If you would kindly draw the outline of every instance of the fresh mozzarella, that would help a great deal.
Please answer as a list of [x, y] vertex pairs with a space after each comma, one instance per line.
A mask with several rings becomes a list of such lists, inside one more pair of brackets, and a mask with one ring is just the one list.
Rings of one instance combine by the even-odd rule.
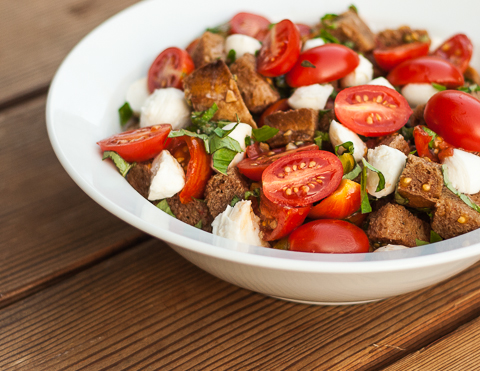
[[377, 173], [367, 169], [367, 190], [369, 194], [378, 198], [386, 196], [394, 192], [399, 178], [405, 166], [407, 157], [405, 154], [398, 150], [385, 145], [381, 145], [373, 149], [369, 149], [367, 155], [368, 161], [371, 165], [382, 173], [385, 179], [385, 188], [377, 193], [376, 190], [379, 180]]
[[246, 147], [245, 140], [246, 137], [252, 137], [252, 128], [250, 125], [243, 123], [230, 123], [223, 127], [224, 130], [229, 130], [233, 129], [237, 124], [236, 128], [228, 135], [228, 136], [235, 140], [239, 142], [240, 146], [244, 152], [238, 153], [236, 155], [228, 167], [229, 168], [237, 165], [241, 161], [245, 158], [245, 151]]
[[321, 38], [314, 38], [308, 40], [304, 43], [302, 51], [307, 51], [305, 50], [311, 49], [316, 47], [321, 46], [325, 44], [324, 40]]
[[230, 239], [252, 245], [261, 246], [270, 246], [260, 238], [259, 218], [253, 213], [251, 206], [251, 201], [238, 201], [233, 208], [229, 204], [225, 211], [217, 216], [213, 222], [212, 221], [213, 234]]
[[148, 200], [153, 201], [171, 197], [182, 190], [185, 184], [185, 174], [183, 169], [176, 159], [172, 156], [168, 150], [163, 150], [153, 161], [151, 170], [152, 172], [152, 179], [149, 191]]
[[361, 161], [365, 154], [367, 148], [365, 144], [356, 133], [352, 131], [336, 121], [332, 120], [329, 131], [329, 135], [331, 143], [334, 147], [349, 141], [353, 143], [354, 147], [354, 151], [353, 155], [356, 161]]
[[388, 244], [388, 245], [381, 247], [375, 250], [374, 252], [391, 251], [399, 250], [408, 249], [409, 247], [402, 245], [396, 245]]
[[235, 51], [236, 60], [241, 57], [246, 53], [249, 53], [255, 55], [256, 51], [261, 48], [261, 43], [254, 38], [246, 35], [239, 34], [235, 34], [227, 37], [225, 41], [225, 49], [227, 53], [231, 50]]
[[333, 91], [333, 86], [329, 84], [322, 85], [318, 84], [309, 85], [297, 88], [290, 98], [288, 99], [288, 103], [293, 109], [308, 108], [319, 110], [324, 109], [326, 103], [329, 97]]
[[443, 38], [437, 37], [433, 36], [435, 37], [430, 36], [430, 41], [431, 41], [429, 49], [432, 53], [440, 46], [442, 45], [445, 40]]
[[373, 76], [373, 66], [371, 62], [363, 56], [359, 54], [359, 64], [354, 71], [350, 73], [341, 79], [341, 85], [344, 87], [348, 87], [362, 85], [366, 84], [372, 80]]
[[395, 90], [395, 88], [393, 86], [386, 78], [382, 77], [377, 77], [379, 78], [376, 78], [367, 83], [367, 85], [375, 85], [384, 86]]
[[141, 109], [140, 126], [143, 127], [166, 123], [171, 124], [173, 130], [181, 129], [190, 123], [190, 109], [184, 97], [184, 91], [171, 87], [169, 88], [157, 89], [147, 99]]
[[431, 85], [433, 84], [425, 83], [412, 83], [406, 85], [401, 89], [401, 93], [405, 98], [408, 102], [411, 107], [416, 107], [417, 105], [426, 104], [429, 99], [435, 94], [440, 92]]
[[443, 164], [447, 166], [448, 178], [455, 188], [462, 193], [469, 194], [474, 194], [480, 192], [480, 157], [475, 155], [458, 149], [453, 149], [453, 156], [449, 156], [444, 159]]
[[126, 96], [126, 101], [130, 106], [132, 110], [137, 116], [140, 115], [141, 109], [149, 95], [147, 83], [147, 77], [134, 81], [130, 86], [127, 91]]

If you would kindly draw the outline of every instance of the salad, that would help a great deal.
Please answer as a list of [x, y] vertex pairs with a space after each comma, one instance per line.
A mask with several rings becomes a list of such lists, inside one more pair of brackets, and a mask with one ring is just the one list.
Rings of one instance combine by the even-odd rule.
[[173, 47], [163, 50], [152, 63], [146, 77], [132, 83], [126, 94], [126, 102], [119, 110], [123, 132], [98, 142], [105, 159], [111, 159], [132, 187], [161, 210], [188, 224], [223, 237], [255, 245], [302, 252], [343, 253], [376, 252], [410, 248], [454, 237], [480, 228], [480, 76], [469, 64], [474, 49], [467, 35], [457, 34], [433, 48], [428, 31], [403, 27], [374, 34], [352, 6], [343, 14], [324, 14], [317, 25], [296, 24], [287, 19], [274, 24], [261, 15], [240, 12], [226, 23], [207, 30], [184, 49]]

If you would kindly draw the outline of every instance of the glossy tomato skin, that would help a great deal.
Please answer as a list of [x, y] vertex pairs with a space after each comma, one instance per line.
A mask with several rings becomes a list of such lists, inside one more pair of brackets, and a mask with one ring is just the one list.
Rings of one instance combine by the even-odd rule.
[[167, 137], [172, 128], [170, 124], [162, 124], [128, 131], [114, 135], [97, 143], [100, 147], [102, 151], [113, 151], [117, 153], [127, 162], [139, 162], [146, 161], [156, 156], [165, 148], [169, 141]]
[[322, 219], [307, 223], [294, 230], [288, 238], [289, 250], [316, 253], [364, 253], [369, 252], [369, 241], [367, 236], [364, 231], [355, 225], [342, 220]]
[[389, 71], [398, 65], [407, 60], [422, 56], [426, 56], [429, 51], [430, 43], [414, 42], [394, 47], [386, 48], [381, 48], [373, 50], [373, 55], [378, 66], [384, 70]]
[[[262, 37], [263, 31], [268, 30], [268, 28], [271, 23], [268, 19], [262, 16], [250, 13], [242, 12], [235, 15], [230, 21], [230, 34], [241, 34], [256, 38], [257, 36]], [[259, 37], [258, 40], [262, 40]]]
[[342, 180], [343, 172], [343, 167], [341, 162], [335, 154], [329, 152], [318, 150], [297, 152], [287, 155], [269, 165], [262, 174], [262, 181], [264, 194], [270, 201], [287, 206], [296, 207], [302, 207], [320, 200], [331, 194], [336, 189]]
[[419, 125], [414, 128], [413, 134], [415, 145], [416, 150], [419, 157], [425, 157], [429, 158], [433, 162], [442, 162], [444, 158], [448, 157], [453, 155], [454, 146], [447, 142], [439, 135], [437, 135], [433, 142], [432, 148], [430, 148], [430, 142], [432, 141], [433, 137], [424, 130], [424, 126]]
[[360, 208], [361, 202], [360, 184], [348, 179], [343, 179], [337, 189], [318, 204], [312, 207], [308, 216], [313, 219], [344, 219], [346, 218], [355, 212]]
[[269, 106], [262, 114], [258, 122], [258, 126], [261, 127], [265, 124], [265, 118], [269, 115], [275, 112], [280, 111], [287, 111], [291, 109], [291, 108], [288, 103], [288, 99], [284, 98], [286, 99], [281, 99], [274, 103]]
[[371, 85], [361, 85], [342, 90], [337, 96], [335, 100], [335, 115], [342, 124], [351, 130], [358, 134], [369, 137], [376, 137], [390, 134], [400, 129], [406, 123], [413, 112], [405, 98], [395, 90], [383, 86]]
[[165, 49], [162, 53], [160, 53], [152, 64], [148, 72], [148, 89], [151, 94], [156, 89], [170, 87], [174, 87], [183, 90], [183, 78], [194, 70], [194, 64], [192, 59], [186, 51], [175, 47]]
[[468, 67], [468, 66], [473, 53], [473, 45], [470, 39], [466, 35], [462, 34], [458, 34], [453, 36], [442, 44], [434, 51], [433, 55], [443, 58], [447, 60], [457, 67], [463, 74]]
[[[288, 85], [294, 88], [319, 83], [327, 83], [341, 78], [355, 70], [359, 63], [359, 58], [357, 53], [350, 49], [340, 44], [326, 44], [305, 51], [301, 54], [293, 67], [286, 76], [286, 81]], [[305, 64], [309, 62], [316, 68], [305, 66]]]
[[302, 224], [307, 216], [312, 205], [297, 208], [279, 205], [272, 202], [261, 192], [260, 203], [261, 222], [260, 227], [265, 241], [271, 241], [280, 239], [288, 235], [293, 230]]
[[257, 60], [257, 71], [264, 76], [269, 77], [275, 77], [280, 76], [288, 72], [293, 66], [297, 60], [300, 53], [301, 44], [299, 31], [295, 24], [286, 19], [274, 25], [264, 38]]
[[399, 86], [405, 85], [411, 83], [435, 83], [443, 85], [450, 88], [455, 88], [464, 84], [464, 77], [460, 70], [451, 63], [437, 56], [425, 56], [408, 60], [395, 67], [387, 76], [387, 78], [392, 85]]
[[480, 151], [480, 101], [468, 94], [460, 91], [452, 90], [445, 90], [434, 95], [427, 103], [425, 109], [424, 116], [428, 127], [442, 137], [449, 143], [454, 146], [470, 151]]

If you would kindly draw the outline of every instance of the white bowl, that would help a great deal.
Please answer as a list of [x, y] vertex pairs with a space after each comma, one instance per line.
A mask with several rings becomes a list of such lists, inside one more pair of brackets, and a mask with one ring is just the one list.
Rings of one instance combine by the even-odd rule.
[[[174, 250], [199, 267], [224, 280], [245, 288], [279, 298], [306, 303], [343, 304], [376, 300], [426, 287], [454, 275], [480, 259], [480, 230], [436, 244], [392, 252], [361, 254], [313, 254], [277, 250], [247, 245], [212, 235], [172, 218], [144, 199], [127, 183], [110, 162], [101, 160], [101, 153], [96, 142], [120, 131], [117, 110], [124, 102], [126, 89], [136, 79], [146, 75], [149, 65], [160, 51], [169, 46], [185, 47], [207, 27], [215, 26], [228, 20], [239, 11], [248, 11], [266, 15], [274, 22], [285, 18], [314, 25], [324, 13], [341, 13], [351, 4], [351, 0], [333, 2], [300, 0], [294, 1], [267, 1], [245, 0], [240, 3], [234, 3], [205, 0], [201, 2], [191, 1], [143, 1], [121, 12], [94, 30], [72, 50], [59, 69], [52, 83], [47, 102], [47, 126], [52, 145], [61, 163], [72, 178], [90, 197], [118, 217], [144, 231], [167, 242]], [[480, 25], [477, 21], [478, 7], [475, 1], [436, 1], [434, 9], [430, 1], [409, 0], [405, 1], [356, 0], [355, 4], [363, 17], [374, 29], [391, 28], [406, 24], [416, 28], [424, 28], [442, 40], [457, 32], [465, 32], [476, 45], [480, 45]], [[475, 52], [472, 64], [479, 67], [479, 55]]]

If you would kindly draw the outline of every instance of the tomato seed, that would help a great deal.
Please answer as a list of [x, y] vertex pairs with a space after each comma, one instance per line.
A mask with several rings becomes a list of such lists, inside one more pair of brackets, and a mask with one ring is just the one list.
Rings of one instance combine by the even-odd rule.
[[377, 112], [376, 117], [378, 121], [381, 121], [382, 118], [381, 117]]
[[309, 166], [309, 168], [311, 168], [315, 166], [316, 166], [316, 162], [314, 161], [310, 161]]
[[280, 178], [284, 178], [285, 176], [285, 174], [283, 173], [279, 173], [277, 176]]
[[293, 190], [295, 193], [298, 193], [299, 189], [296, 187], [294, 187]]
[[285, 167], [285, 169], [284, 169], [286, 173], [289, 173], [293, 170], [289, 167]]
[[317, 181], [317, 183], [321, 184], [324, 182], [320, 179], [315, 180]]
[[360, 96], [356, 95], [355, 97], [356, 101], [360, 103], [361, 101], [362, 103], [362, 100]]
[[373, 124], [373, 120], [371, 116], [369, 116], [366, 118], [366, 122], [369, 124]]
[[299, 165], [300, 169], [301, 169], [305, 168], [306, 164], [307, 163], [302, 163]]
[[308, 185], [312, 190], [315, 186], [315, 185], [311, 183], [309, 183]]
[[289, 188], [288, 187], [285, 191], [286, 195], [290, 196], [292, 194], [292, 190]]
[[377, 100], [376, 98], [377, 103], [381, 103], [383, 99], [381, 95], [377, 96]]
[[297, 165], [293, 165], [293, 170], [296, 171], [297, 169]]
[[366, 95], [364, 95], [363, 98], [364, 101], [368, 101], [368, 96]]
[[310, 189], [308, 186], [302, 186], [302, 190], [307, 193]]

